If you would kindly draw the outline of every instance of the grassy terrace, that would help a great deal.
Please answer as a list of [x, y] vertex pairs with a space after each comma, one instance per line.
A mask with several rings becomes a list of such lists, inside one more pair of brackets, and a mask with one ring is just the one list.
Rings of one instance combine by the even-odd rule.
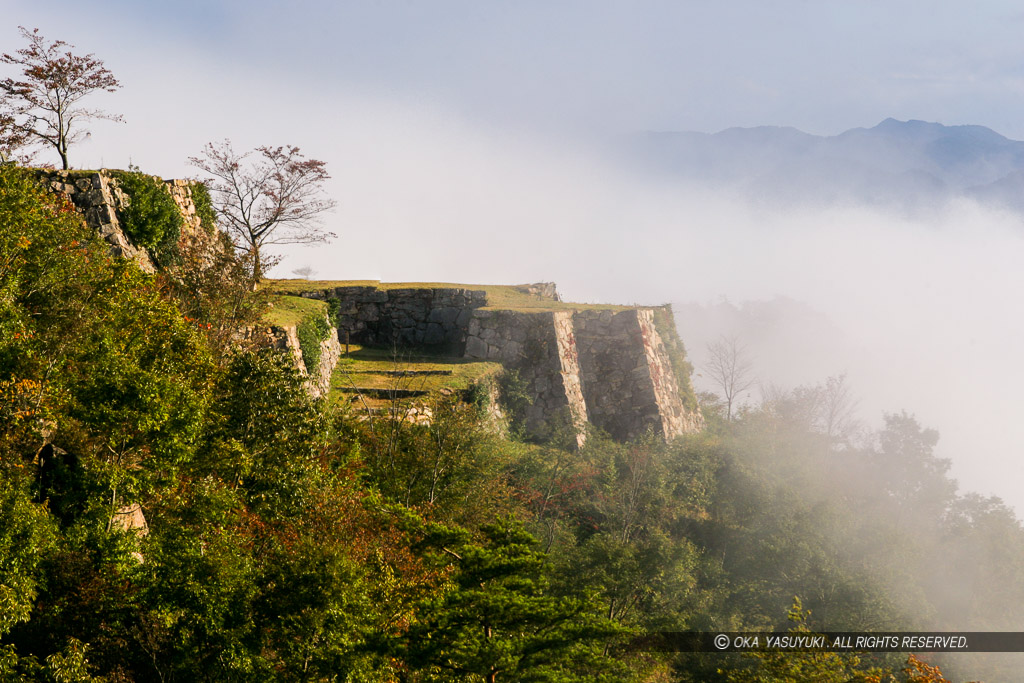
[[322, 316], [327, 314], [327, 302], [293, 296], [282, 296], [278, 295], [269, 297], [271, 306], [262, 318], [268, 325], [281, 326], [296, 326], [303, 320], [317, 315]]
[[[501, 373], [502, 365], [492, 362], [473, 362], [466, 359], [423, 355], [396, 355], [387, 349], [373, 349], [351, 344], [349, 354], [342, 357], [331, 379], [330, 400], [351, 402], [359, 407], [374, 410], [387, 407], [394, 400], [421, 403], [440, 390], [463, 391], [479, 380]], [[523, 292], [510, 285], [483, 285], [435, 282], [384, 283], [376, 280], [327, 281], [321, 280], [284, 279], [264, 281], [263, 287], [270, 293], [273, 306], [264, 319], [271, 325], [294, 325], [313, 314], [321, 314], [328, 309], [325, 302], [299, 297], [300, 293], [342, 287], [372, 287], [383, 290], [455, 288], [486, 291], [489, 310], [509, 310], [529, 313], [565, 310], [628, 310], [632, 306], [557, 302]]]
[[538, 312], [564, 310], [625, 310], [632, 307], [623, 305], [556, 302], [519, 291], [514, 286], [504, 285], [486, 285], [430, 282], [385, 283], [373, 280], [329, 281], [294, 279], [266, 280], [263, 286], [268, 290], [276, 293], [297, 295], [303, 292], [339, 287], [365, 286], [384, 290], [397, 289], [411, 289], [458, 288], [476, 290], [484, 290], [487, 294], [488, 303], [487, 310], [511, 310], [525, 312]]
[[501, 373], [501, 365], [493, 362], [474, 362], [460, 358], [403, 355], [380, 349], [372, 349], [350, 344], [348, 355], [342, 357], [332, 377], [330, 396], [332, 400], [365, 401], [368, 407], [377, 408], [386, 405], [393, 398], [422, 398], [442, 389], [463, 390], [480, 380]]

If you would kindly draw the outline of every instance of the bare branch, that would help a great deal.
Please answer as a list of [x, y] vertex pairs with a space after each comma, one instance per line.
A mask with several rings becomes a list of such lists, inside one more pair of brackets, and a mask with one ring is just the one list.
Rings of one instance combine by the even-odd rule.
[[75, 128], [79, 122], [93, 119], [122, 120], [120, 116], [93, 109], [87, 109], [76, 106], [79, 100], [95, 91], [115, 92], [121, 85], [93, 54], [78, 56], [69, 51], [73, 46], [63, 41], [49, 42], [39, 34], [38, 29], [31, 31], [18, 27], [29, 45], [12, 54], [4, 53], [0, 58], [0, 63], [22, 67], [22, 80], [7, 78], [0, 80], [0, 153], [8, 153], [19, 147], [37, 144], [54, 147], [61, 158], [64, 170], [68, 168], [68, 148], [86, 132]]
[[207, 143], [200, 156], [190, 158], [189, 162], [213, 177], [208, 187], [223, 224], [240, 250], [252, 255], [254, 264], [254, 287], [261, 277], [266, 265], [266, 257], [262, 250], [266, 245], [324, 243], [336, 236], [321, 226], [320, 216], [335, 207], [335, 202], [324, 196], [323, 184], [330, 178], [324, 161], [305, 158], [296, 146], [262, 147], [240, 154], [233, 150], [229, 140], [217, 144]]
[[705, 370], [721, 391], [726, 404], [726, 419], [731, 421], [734, 407], [739, 396], [753, 386], [756, 382], [746, 350], [736, 337], [727, 337], [723, 335], [716, 341], [708, 345], [709, 357]]

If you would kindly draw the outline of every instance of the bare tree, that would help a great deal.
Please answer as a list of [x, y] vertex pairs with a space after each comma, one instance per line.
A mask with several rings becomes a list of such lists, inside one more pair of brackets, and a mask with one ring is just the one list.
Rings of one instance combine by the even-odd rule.
[[779, 417], [789, 424], [806, 431], [820, 434], [825, 437], [825, 454], [835, 453], [837, 447], [848, 443], [858, 430], [859, 424], [856, 418], [857, 401], [847, 383], [845, 373], [829, 377], [822, 383], [800, 386], [787, 392], [772, 385], [762, 388], [762, 411], [774, 417]]
[[316, 271], [312, 267], [308, 266], [302, 266], [304, 267], [297, 268], [292, 271], [292, 273], [297, 275], [301, 278], [307, 280], [311, 280]]
[[323, 229], [319, 220], [322, 213], [334, 208], [335, 202], [324, 197], [323, 184], [330, 177], [323, 161], [305, 158], [297, 147], [261, 147], [243, 154], [235, 153], [229, 141], [217, 144], [208, 143], [199, 157], [190, 157], [190, 163], [214, 177], [208, 185], [217, 211], [237, 247], [252, 258], [254, 288], [262, 277], [266, 264], [265, 246], [325, 242], [336, 235]]
[[752, 372], [752, 368], [744, 346], [734, 337], [723, 336], [708, 345], [709, 359], [705, 368], [706, 373], [722, 392], [726, 407], [727, 421], [731, 421], [733, 410], [740, 395], [752, 387], [756, 380]]
[[828, 440], [828, 449], [831, 454], [835, 444], [848, 440], [858, 427], [858, 422], [855, 418], [858, 402], [846, 381], [846, 376], [844, 372], [843, 374], [828, 377], [821, 389], [821, 416], [822, 428]]
[[0, 148], [5, 158], [15, 149], [24, 145], [39, 144], [53, 147], [60, 156], [64, 170], [68, 169], [68, 147], [90, 134], [79, 126], [82, 122], [93, 119], [121, 120], [120, 116], [78, 106], [79, 101], [94, 91], [114, 92], [121, 85], [93, 54], [78, 56], [69, 51], [74, 46], [62, 41], [49, 42], [38, 33], [38, 28], [31, 31], [19, 26], [23, 38], [28, 39], [28, 46], [10, 54], [0, 56], [1, 63], [22, 67], [21, 80], [8, 77], [0, 81]]

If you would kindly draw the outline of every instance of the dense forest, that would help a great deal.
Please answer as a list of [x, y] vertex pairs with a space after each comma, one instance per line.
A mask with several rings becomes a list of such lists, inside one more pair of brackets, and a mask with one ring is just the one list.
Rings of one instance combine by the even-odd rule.
[[[629, 645], [637, 635], [666, 631], [814, 630], [1021, 630], [1024, 597], [1024, 533], [1012, 511], [999, 500], [960, 493], [933, 451], [939, 436], [906, 413], [889, 414], [877, 434], [857, 433], [836, 422], [827, 384], [777, 393], [732, 415], [710, 395], [702, 401], [708, 428], [698, 435], [618, 443], [594, 431], [580, 450], [568, 434], [532, 443], [495, 424], [476, 403], [453, 395], [436, 399], [430, 422], [413, 423], [400, 412], [367, 417], [341, 403], [310, 399], [296, 370], [279, 352], [246, 344], [239, 331], [259, 320], [266, 302], [250, 285], [251, 265], [229, 247], [165, 249], [157, 275], [143, 274], [133, 262], [113, 257], [72, 208], [38, 186], [32, 174], [11, 165], [0, 167], [0, 678], [15, 681], [723, 681], [942, 681], [946, 677], [1013, 681], [1019, 665], [998, 655], [922, 660], [893, 655], [798, 654], [785, 656], [643, 651]], [[123, 519], [137, 505], [149, 523], [145, 534]]]

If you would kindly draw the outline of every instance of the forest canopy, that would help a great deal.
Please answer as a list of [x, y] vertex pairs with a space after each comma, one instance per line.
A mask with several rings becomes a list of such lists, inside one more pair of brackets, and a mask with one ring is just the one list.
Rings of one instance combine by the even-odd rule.
[[[627, 648], [634, 636], [660, 631], [825, 630], [1020, 630], [1024, 592], [1024, 534], [1013, 512], [999, 500], [958, 493], [945, 461], [933, 455], [938, 434], [906, 413], [890, 414], [876, 434], [835, 436], [814, 419], [819, 392], [797, 390], [738, 410], [705, 402], [706, 431], [666, 441], [652, 437], [621, 444], [594, 430], [578, 451], [559, 440], [526, 443], [497, 428], [482, 406], [448, 395], [433, 401], [431, 421], [411, 421], [398, 411], [369, 418], [343, 403], [311, 399], [294, 364], [275, 351], [237, 343], [229, 332], [258, 321], [264, 299], [250, 290], [246, 264], [228, 250], [215, 260], [183, 248], [175, 265], [148, 276], [133, 263], [112, 256], [70, 205], [42, 189], [26, 169], [0, 166], [0, 673], [5, 680], [98, 681], [792, 681], [800, 661], [710, 653], [654, 653]], [[866, 655], [815, 662], [820, 680], [922, 680], [936, 662], [949, 674], [1007, 680], [1015, 662], [993, 657], [908, 663], [904, 657]], [[136, 507], [145, 514], [145, 531], [122, 520]]]

